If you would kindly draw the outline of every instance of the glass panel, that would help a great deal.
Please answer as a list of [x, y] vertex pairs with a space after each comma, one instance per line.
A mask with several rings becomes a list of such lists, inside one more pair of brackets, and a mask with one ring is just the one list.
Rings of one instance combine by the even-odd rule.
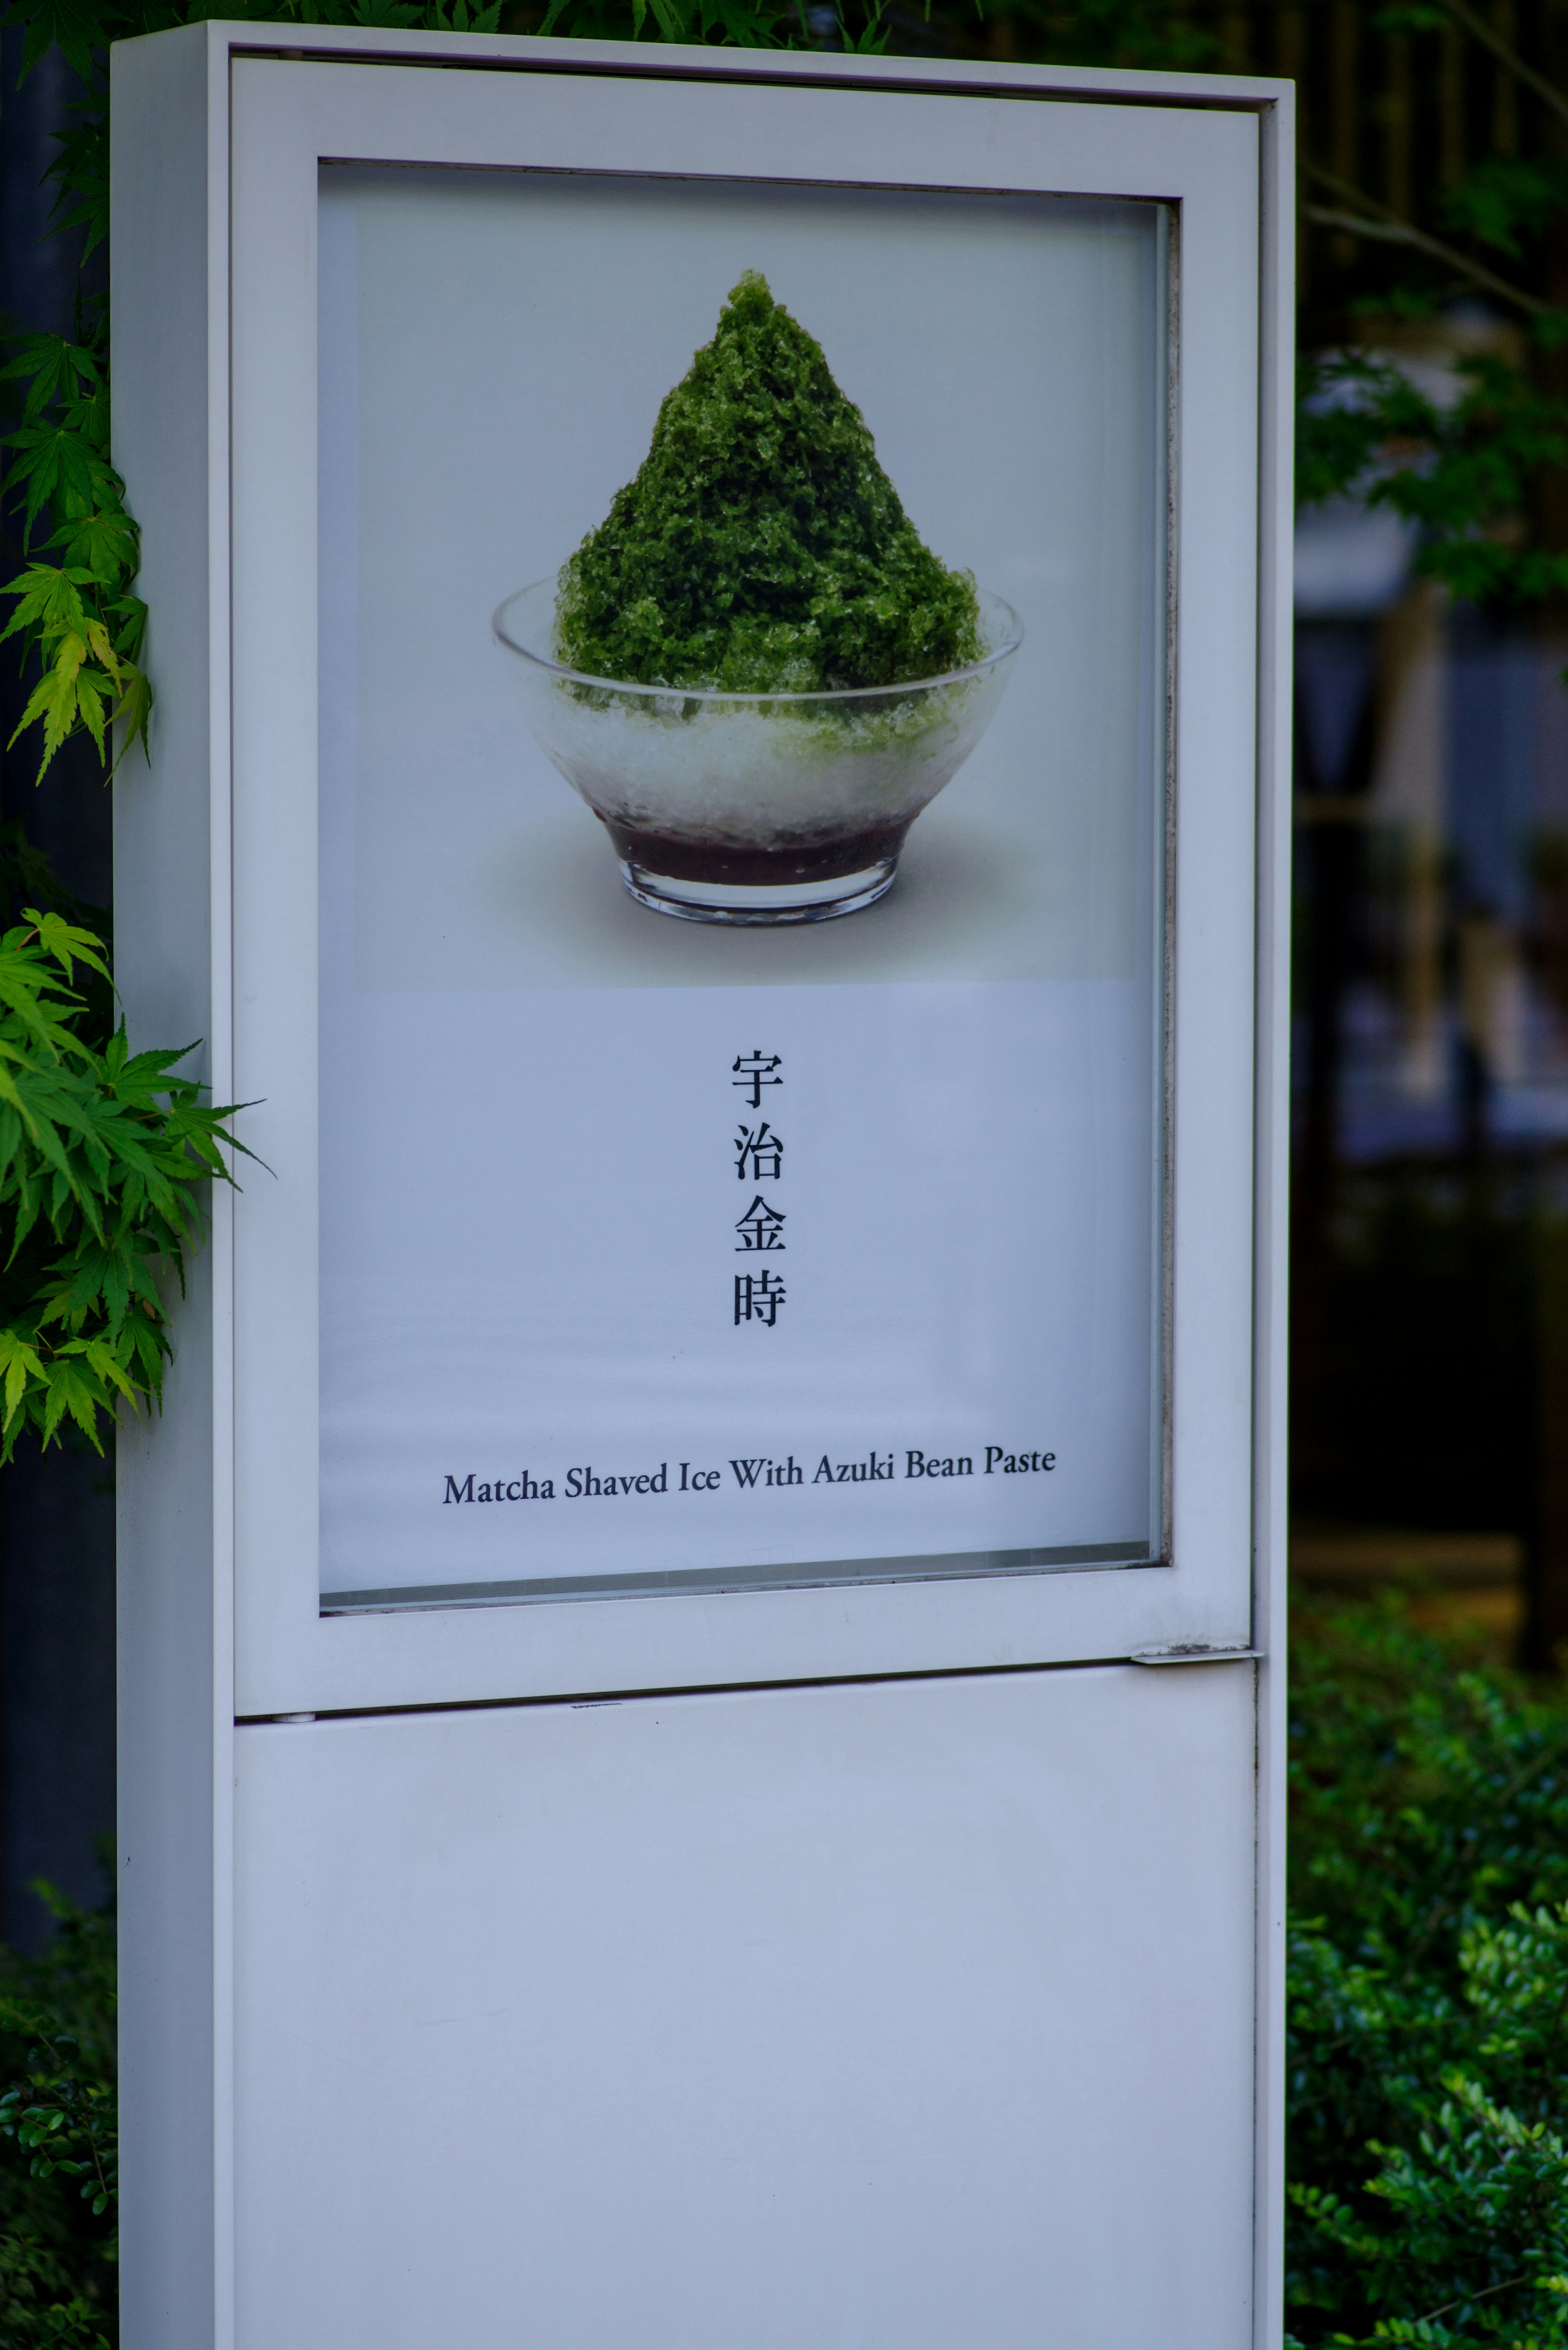
[[[1160, 1556], [1159, 1045], [1163, 996], [1165, 291], [1160, 209], [1057, 200], [331, 167], [321, 197], [321, 653], [322, 1591], [326, 1610], [1126, 1565]], [[662, 402], [713, 344], [661, 422], [659, 462], [558, 597], [556, 576], [642, 467]]]

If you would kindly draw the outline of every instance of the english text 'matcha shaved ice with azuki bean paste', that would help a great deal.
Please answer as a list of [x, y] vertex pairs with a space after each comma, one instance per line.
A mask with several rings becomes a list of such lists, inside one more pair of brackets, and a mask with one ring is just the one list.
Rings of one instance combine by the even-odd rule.
[[869, 904], [890, 886], [908, 826], [963, 763], [995, 710], [1021, 631], [1011, 609], [930, 553], [906, 515], [859, 411], [836, 385], [818, 345], [750, 271], [731, 292], [714, 335], [660, 406], [647, 460], [557, 577], [511, 599], [496, 617], [500, 641], [524, 657], [530, 723], [549, 757], [607, 825], [631, 894], [661, 911], [729, 923], [813, 920]]

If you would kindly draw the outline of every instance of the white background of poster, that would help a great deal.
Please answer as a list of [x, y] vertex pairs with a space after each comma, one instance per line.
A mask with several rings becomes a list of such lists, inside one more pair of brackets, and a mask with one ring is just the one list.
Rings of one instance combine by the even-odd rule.
[[[1156, 1521], [1155, 902], [1162, 762], [1158, 660], [1161, 329], [1154, 209], [1012, 199], [331, 170], [321, 180], [323, 1588], [333, 1592], [1097, 1545], [1146, 1553]], [[487, 613], [506, 592], [555, 568], [640, 462], [658, 405], [749, 265], [818, 338], [924, 536], [1022, 610], [1028, 633], [1002, 712], [966, 769], [917, 825], [892, 898], [848, 921], [761, 935], [678, 924], [639, 910], [620, 889], [608, 841], [529, 739]], [[763, 1102], [787, 1140], [785, 1250], [737, 1262], [732, 1058], [755, 1047], [783, 1054], [786, 1084]], [[777, 1328], [733, 1326], [731, 1280], [767, 1262], [789, 1287]], [[472, 1473], [481, 1485], [551, 1483], [551, 1503], [454, 1510], [442, 1496]], [[567, 1471], [649, 1472], [677, 1491], [567, 1501]], [[456, 381], [495, 386], [483, 435], [434, 427]], [[735, 1457], [799, 1463], [801, 1490], [742, 1489]], [[823, 1457], [893, 1465], [850, 1492], [812, 1483]], [[987, 1446], [1054, 1456], [1051, 1471], [984, 1475]], [[909, 1479], [909, 1449], [973, 1462], [969, 1478]], [[431, 1117], [410, 1122], [402, 1073], [428, 1072]], [[678, 1491], [680, 1461], [722, 1475], [699, 1503]], [[368, 1199], [356, 1178], [367, 1150], [393, 1174]]]

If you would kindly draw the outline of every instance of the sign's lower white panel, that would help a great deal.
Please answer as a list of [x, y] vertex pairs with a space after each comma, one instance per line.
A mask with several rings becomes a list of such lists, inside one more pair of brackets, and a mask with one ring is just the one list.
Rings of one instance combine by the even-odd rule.
[[1152, 1674], [1132, 1667], [245, 1728], [235, 1738], [238, 2350], [545, 2346], [552, 2350], [1242, 2350], [1251, 2344], [1254, 1671], [1235, 1664]]

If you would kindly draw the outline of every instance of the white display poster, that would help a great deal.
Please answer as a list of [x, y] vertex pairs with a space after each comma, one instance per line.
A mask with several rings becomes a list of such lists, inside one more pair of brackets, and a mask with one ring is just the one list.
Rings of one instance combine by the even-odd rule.
[[[335, 164], [320, 186], [321, 1567], [324, 1611], [1140, 1565], [1163, 1556], [1162, 1035], [1165, 1027], [1168, 229], [1156, 203]], [[709, 597], [681, 637], [657, 582], [681, 574]], [[750, 506], [691, 484], [744, 473]]]

